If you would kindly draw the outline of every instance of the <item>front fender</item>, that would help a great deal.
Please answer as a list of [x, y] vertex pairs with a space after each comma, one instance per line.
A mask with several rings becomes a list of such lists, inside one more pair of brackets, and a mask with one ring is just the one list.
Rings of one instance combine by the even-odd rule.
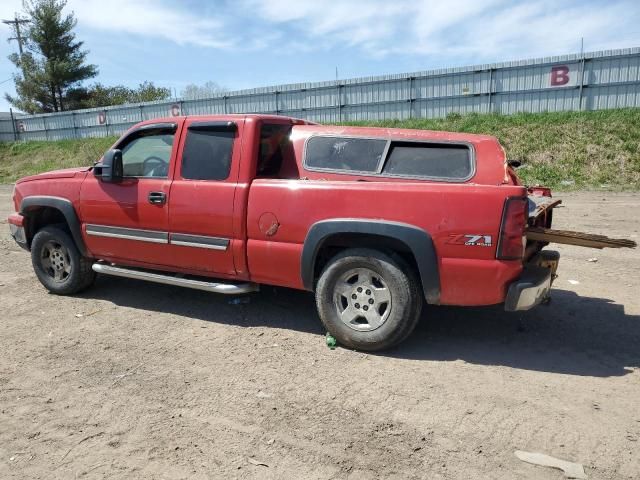
[[29, 212], [32, 212], [39, 207], [49, 207], [59, 210], [65, 218], [73, 239], [82, 256], [89, 256], [81, 232], [81, 225], [77, 214], [71, 201], [65, 198], [50, 196], [29, 196], [22, 199], [19, 213], [25, 217], [29, 217]]

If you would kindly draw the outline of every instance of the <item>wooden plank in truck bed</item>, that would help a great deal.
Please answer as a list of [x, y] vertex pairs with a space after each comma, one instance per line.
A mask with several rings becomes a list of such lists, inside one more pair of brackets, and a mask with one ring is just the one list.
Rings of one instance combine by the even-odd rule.
[[539, 227], [528, 227], [525, 231], [525, 235], [528, 240], [573, 245], [599, 249], [606, 248], [635, 248], [637, 245], [635, 241], [624, 239], [614, 239], [601, 235], [591, 234], [580, 232], [557, 230]]

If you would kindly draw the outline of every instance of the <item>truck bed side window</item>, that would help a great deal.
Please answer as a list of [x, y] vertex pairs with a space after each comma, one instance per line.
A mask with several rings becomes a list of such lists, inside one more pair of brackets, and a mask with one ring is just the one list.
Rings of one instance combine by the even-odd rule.
[[235, 132], [230, 131], [202, 130], [189, 130], [186, 138], [182, 160], [181, 175], [183, 179], [200, 180], [224, 180], [229, 176]]
[[343, 137], [314, 136], [307, 141], [305, 159], [305, 165], [312, 169], [335, 170], [341, 170], [357, 172], [376, 172], [384, 152], [387, 141], [382, 139], [374, 139]]
[[381, 175], [390, 175], [452, 179], [460, 180], [469, 178], [473, 171], [473, 166], [469, 147], [465, 145], [450, 144], [413, 143], [407, 142], [392, 142], [387, 159]]

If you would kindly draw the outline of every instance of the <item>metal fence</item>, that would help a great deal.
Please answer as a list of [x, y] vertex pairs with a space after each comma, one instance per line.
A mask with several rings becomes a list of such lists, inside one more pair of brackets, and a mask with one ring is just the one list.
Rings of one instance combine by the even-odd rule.
[[326, 123], [369, 120], [445, 117], [449, 113], [502, 113], [585, 110], [629, 107], [640, 107], [640, 47], [588, 53], [421, 72], [313, 83], [293, 84], [229, 92], [215, 97], [193, 100], [174, 100], [38, 115], [18, 115], [11, 119], [0, 119], [0, 140], [50, 140], [118, 135], [141, 120], [168, 116], [235, 113], [265, 113], [286, 115]]

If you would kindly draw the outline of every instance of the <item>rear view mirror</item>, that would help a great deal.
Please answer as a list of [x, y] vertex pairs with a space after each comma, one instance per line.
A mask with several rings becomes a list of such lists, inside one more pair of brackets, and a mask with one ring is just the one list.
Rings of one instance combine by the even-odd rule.
[[101, 162], [94, 166], [94, 175], [107, 183], [116, 183], [121, 181], [123, 177], [123, 172], [122, 151], [118, 149], [109, 149], [104, 155]]

